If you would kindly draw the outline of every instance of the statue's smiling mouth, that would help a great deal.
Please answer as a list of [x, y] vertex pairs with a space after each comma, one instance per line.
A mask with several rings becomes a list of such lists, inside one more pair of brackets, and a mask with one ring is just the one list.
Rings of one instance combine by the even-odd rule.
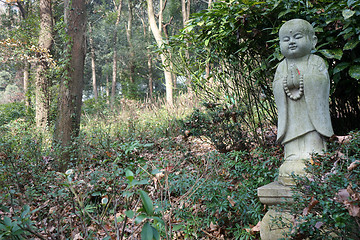
[[294, 50], [298, 47], [295, 45], [290, 45], [289, 48], [290, 50]]

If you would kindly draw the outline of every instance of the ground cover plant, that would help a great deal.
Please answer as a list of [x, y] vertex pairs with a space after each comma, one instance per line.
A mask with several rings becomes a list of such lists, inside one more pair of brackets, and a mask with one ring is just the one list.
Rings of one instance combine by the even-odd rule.
[[360, 225], [360, 163], [359, 159], [360, 153], [360, 136], [359, 132], [353, 132], [345, 138], [336, 138], [332, 139], [334, 142], [330, 144], [328, 151], [322, 155], [314, 155], [307, 169], [308, 177], [297, 177], [295, 190], [298, 192], [294, 195], [294, 199], [298, 204], [292, 206], [293, 213], [296, 217], [290, 234], [293, 238], [327, 239], [359, 239]]
[[[168, 111], [161, 105], [128, 101], [123, 101], [114, 112], [109, 109], [89, 113], [84, 107], [81, 136], [76, 142], [79, 147], [77, 152], [71, 153], [74, 159], [65, 173], [56, 172], [56, 160], [61, 149], [51, 143], [51, 139], [37, 132], [31, 123], [17, 116], [1, 127], [0, 147], [1, 151], [1, 204], [0, 237], [7, 239], [154, 239], [241, 239], [255, 239], [259, 236], [251, 230], [261, 219], [264, 213], [264, 207], [258, 200], [254, 189], [271, 181], [276, 177], [276, 169], [279, 164], [281, 149], [275, 145], [270, 149], [252, 148], [245, 151], [234, 151], [226, 153], [220, 153], [205, 135], [201, 139], [194, 136], [185, 136], [184, 117], [191, 114], [192, 106], [184, 100], [179, 107]], [[171, 110], [172, 118], [166, 117]], [[156, 110], [154, 114], [150, 114], [150, 110]]]

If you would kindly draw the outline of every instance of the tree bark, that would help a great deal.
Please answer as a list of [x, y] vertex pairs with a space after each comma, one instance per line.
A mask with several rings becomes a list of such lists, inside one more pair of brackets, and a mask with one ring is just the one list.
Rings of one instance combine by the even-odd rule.
[[[113, 36], [113, 67], [112, 80], [111, 95], [111, 99], [110, 104], [112, 109], [113, 108], [115, 99], [116, 91], [116, 87], [117, 67], [117, 58], [118, 60], [117, 53], [117, 45], [116, 47], [117, 39], [117, 32], [118, 26], [120, 22], [120, 19], [122, 7], [122, 0], [120, 0], [118, 7], [116, 9], [117, 11], [117, 18], [115, 24]], [[116, 7], [116, 5], [114, 1], [114, 6]]]
[[131, 83], [134, 83], [135, 68], [134, 59], [135, 55], [133, 46], [132, 41], [132, 31], [133, 13], [133, 5], [132, 0], [128, 0], [128, 13], [129, 11], [128, 20], [128, 25], [126, 30], [127, 38], [129, 46], [130, 57], [129, 60], [129, 79]]
[[[152, 101], [153, 95], [153, 81], [152, 62], [152, 56], [151, 52], [149, 48], [147, 48], [147, 56], [148, 78], [148, 96]], [[140, 16], [139, 17], [143, 26], [143, 31], [144, 37], [146, 40], [147, 45], [150, 45], [147, 30], [146, 31], [147, 26], [144, 19]]]
[[[169, 106], [173, 106], [173, 84], [172, 77], [171, 73], [168, 68], [168, 63], [166, 58], [164, 54], [160, 54], [161, 59], [164, 67], [164, 74], [166, 86], [166, 101]], [[163, 39], [161, 35], [161, 33], [156, 23], [153, 6], [153, 0], [147, 0], [148, 10], [148, 18], [151, 30], [159, 48], [163, 48]], [[162, 7], [161, 5], [160, 8]], [[160, 16], [159, 17], [161, 20]]]
[[[182, 6], [182, 7], [183, 27], [185, 28], [188, 22], [190, 17], [191, 1], [192, 0], [181, 0]], [[186, 70], [186, 75], [187, 73], [186, 79], [186, 83], [189, 96], [190, 99], [194, 98], [193, 97], [193, 92], [191, 86], [191, 75], [189, 70]], [[188, 49], [185, 49], [185, 55], [188, 60], [190, 57], [190, 55]], [[189, 47], [189, 42], [188, 43], [187, 41], [186, 46]]]
[[63, 147], [63, 149], [59, 160], [61, 161], [58, 167], [60, 171], [65, 171], [70, 161], [71, 153], [76, 153], [76, 144], [73, 144], [75, 139], [78, 137], [80, 129], [80, 119], [82, 100], [82, 93], [84, 84], [83, 80], [84, 68], [84, 62], [86, 50], [86, 43], [85, 39], [86, 29], [86, 9], [85, 0], [65, 0], [65, 20], [66, 28], [69, 38], [67, 45], [69, 54], [69, 62], [66, 68], [67, 75], [62, 80], [60, 85], [58, 117], [54, 136], [54, 140]]
[[96, 77], [96, 73], [95, 56], [95, 51], [93, 42], [92, 31], [91, 25], [89, 23], [89, 34], [88, 39], [89, 37], [89, 43], [91, 55], [91, 60], [92, 78], [92, 84], [94, 97], [97, 102], [98, 97], [98, 93]]
[[29, 88], [29, 77], [30, 65], [27, 59], [25, 59], [24, 64], [24, 73], [23, 77], [24, 95], [24, 99], [26, 108], [29, 108], [30, 106]]
[[40, 25], [39, 44], [40, 51], [38, 55], [38, 61], [36, 71], [35, 84], [36, 106], [35, 104], [36, 110], [35, 116], [37, 128], [41, 129], [39, 130], [45, 132], [48, 126], [49, 106], [49, 101], [48, 78], [46, 75], [49, 66], [47, 60], [46, 56], [50, 50], [52, 43], [52, 17], [51, 0], [40, 0], [39, 6], [40, 8]]

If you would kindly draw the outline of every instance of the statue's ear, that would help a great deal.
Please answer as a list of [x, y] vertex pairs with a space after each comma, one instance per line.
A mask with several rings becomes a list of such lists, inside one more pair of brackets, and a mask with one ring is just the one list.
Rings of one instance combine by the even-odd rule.
[[317, 43], [318, 39], [318, 38], [314, 35], [312, 39], [312, 46], [315, 51], [315, 47]]

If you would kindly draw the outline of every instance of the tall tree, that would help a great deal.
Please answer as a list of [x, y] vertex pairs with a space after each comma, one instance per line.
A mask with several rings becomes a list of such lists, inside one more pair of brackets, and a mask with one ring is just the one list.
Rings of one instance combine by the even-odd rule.
[[65, 170], [70, 160], [70, 147], [75, 145], [72, 144], [74, 138], [78, 137], [80, 126], [80, 119], [82, 100], [84, 64], [86, 49], [85, 33], [86, 27], [86, 7], [85, 0], [66, 0], [64, 15], [66, 30], [69, 37], [67, 45], [69, 56], [70, 59], [66, 68], [67, 75], [61, 80], [59, 98], [59, 109], [54, 138], [64, 149], [62, 153], [60, 165], [60, 170]]
[[[156, 22], [153, 4], [153, 0], [147, 0], [148, 10], [148, 18], [151, 29], [154, 37], [156, 41], [159, 48], [163, 48], [164, 41], [162, 36], [161, 33], [161, 27], [160, 28], [158, 27]], [[173, 86], [172, 75], [169, 68], [169, 64], [164, 54], [160, 54], [161, 59], [163, 66], [165, 80], [166, 86], [166, 100], [168, 105], [171, 106], [173, 105]], [[163, 26], [161, 21], [162, 17], [162, 5], [160, 5], [159, 20], [159, 26]]]
[[51, 0], [40, 0], [40, 26], [39, 43], [38, 41], [39, 49], [39, 53], [37, 66], [36, 71], [35, 83], [36, 105], [36, 114], [35, 118], [37, 127], [43, 131], [47, 129], [49, 113], [49, 100], [48, 81], [47, 72], [49, 65], [46, 56], [49, 52], [52, 44], [52, 25], [53, 21], [52, 16]]
[[[151, 100], [153, 97], [153, 73], [152, 69], [153, 63], [152, 55], [149, 46], [146, 51], [147, 51], [147, 57], [148, 81], [148, 96]], [[149, 35], [147, 30], [148, 26], [143, 18], [139, 13], [138, 16], [142, 23], [143, 28], [143, 32], [144, 38], [146, 39], [146, 43], [148, 46], [150, 45], [149, 38], [148, 34]]]
[[112, 80], [111, 95], [111, 99], [110, 103], [112, 107], [113, 107], [115, 99], [116, 90], [116, 86], [117, 68], [117, 63], [118, 59], [117, 52], [117, 45], [116, 47], [117, 40], [118, 26], [120, 22], [121, 13], [122, 9], [122, 0], [120, 0], [118, 5], [117, 6], [115, 0], [114, 1], [114, 5], [116, 9], [117, 15], [115, 24], [114, 28], [113, 37], [113, 65]]
[[90, 23], [89, 26], [89, 36], [88, 34], [89, 42], [90, 52], [91, 54], [90, 56], [91, 60], [91, 64], [92, 80], [93, 94], [96, 101], [98, 97], [97, 83], [96, 80], [96, 73], [95, 56], [95, 52], [93, 40], [92, 33], [92, 28]]
[[130, 58], [129, 59], [129, 77], [130, 83], [134, 84], [134, 76], [135, 72], [134, 57], [135, 55], [133, 46], [132, 41], [132, 31], [133, 13], [133, 4], [132, 0], [128, 0], [128, 23], [126, 31], [128, 43], [129, 45]]

